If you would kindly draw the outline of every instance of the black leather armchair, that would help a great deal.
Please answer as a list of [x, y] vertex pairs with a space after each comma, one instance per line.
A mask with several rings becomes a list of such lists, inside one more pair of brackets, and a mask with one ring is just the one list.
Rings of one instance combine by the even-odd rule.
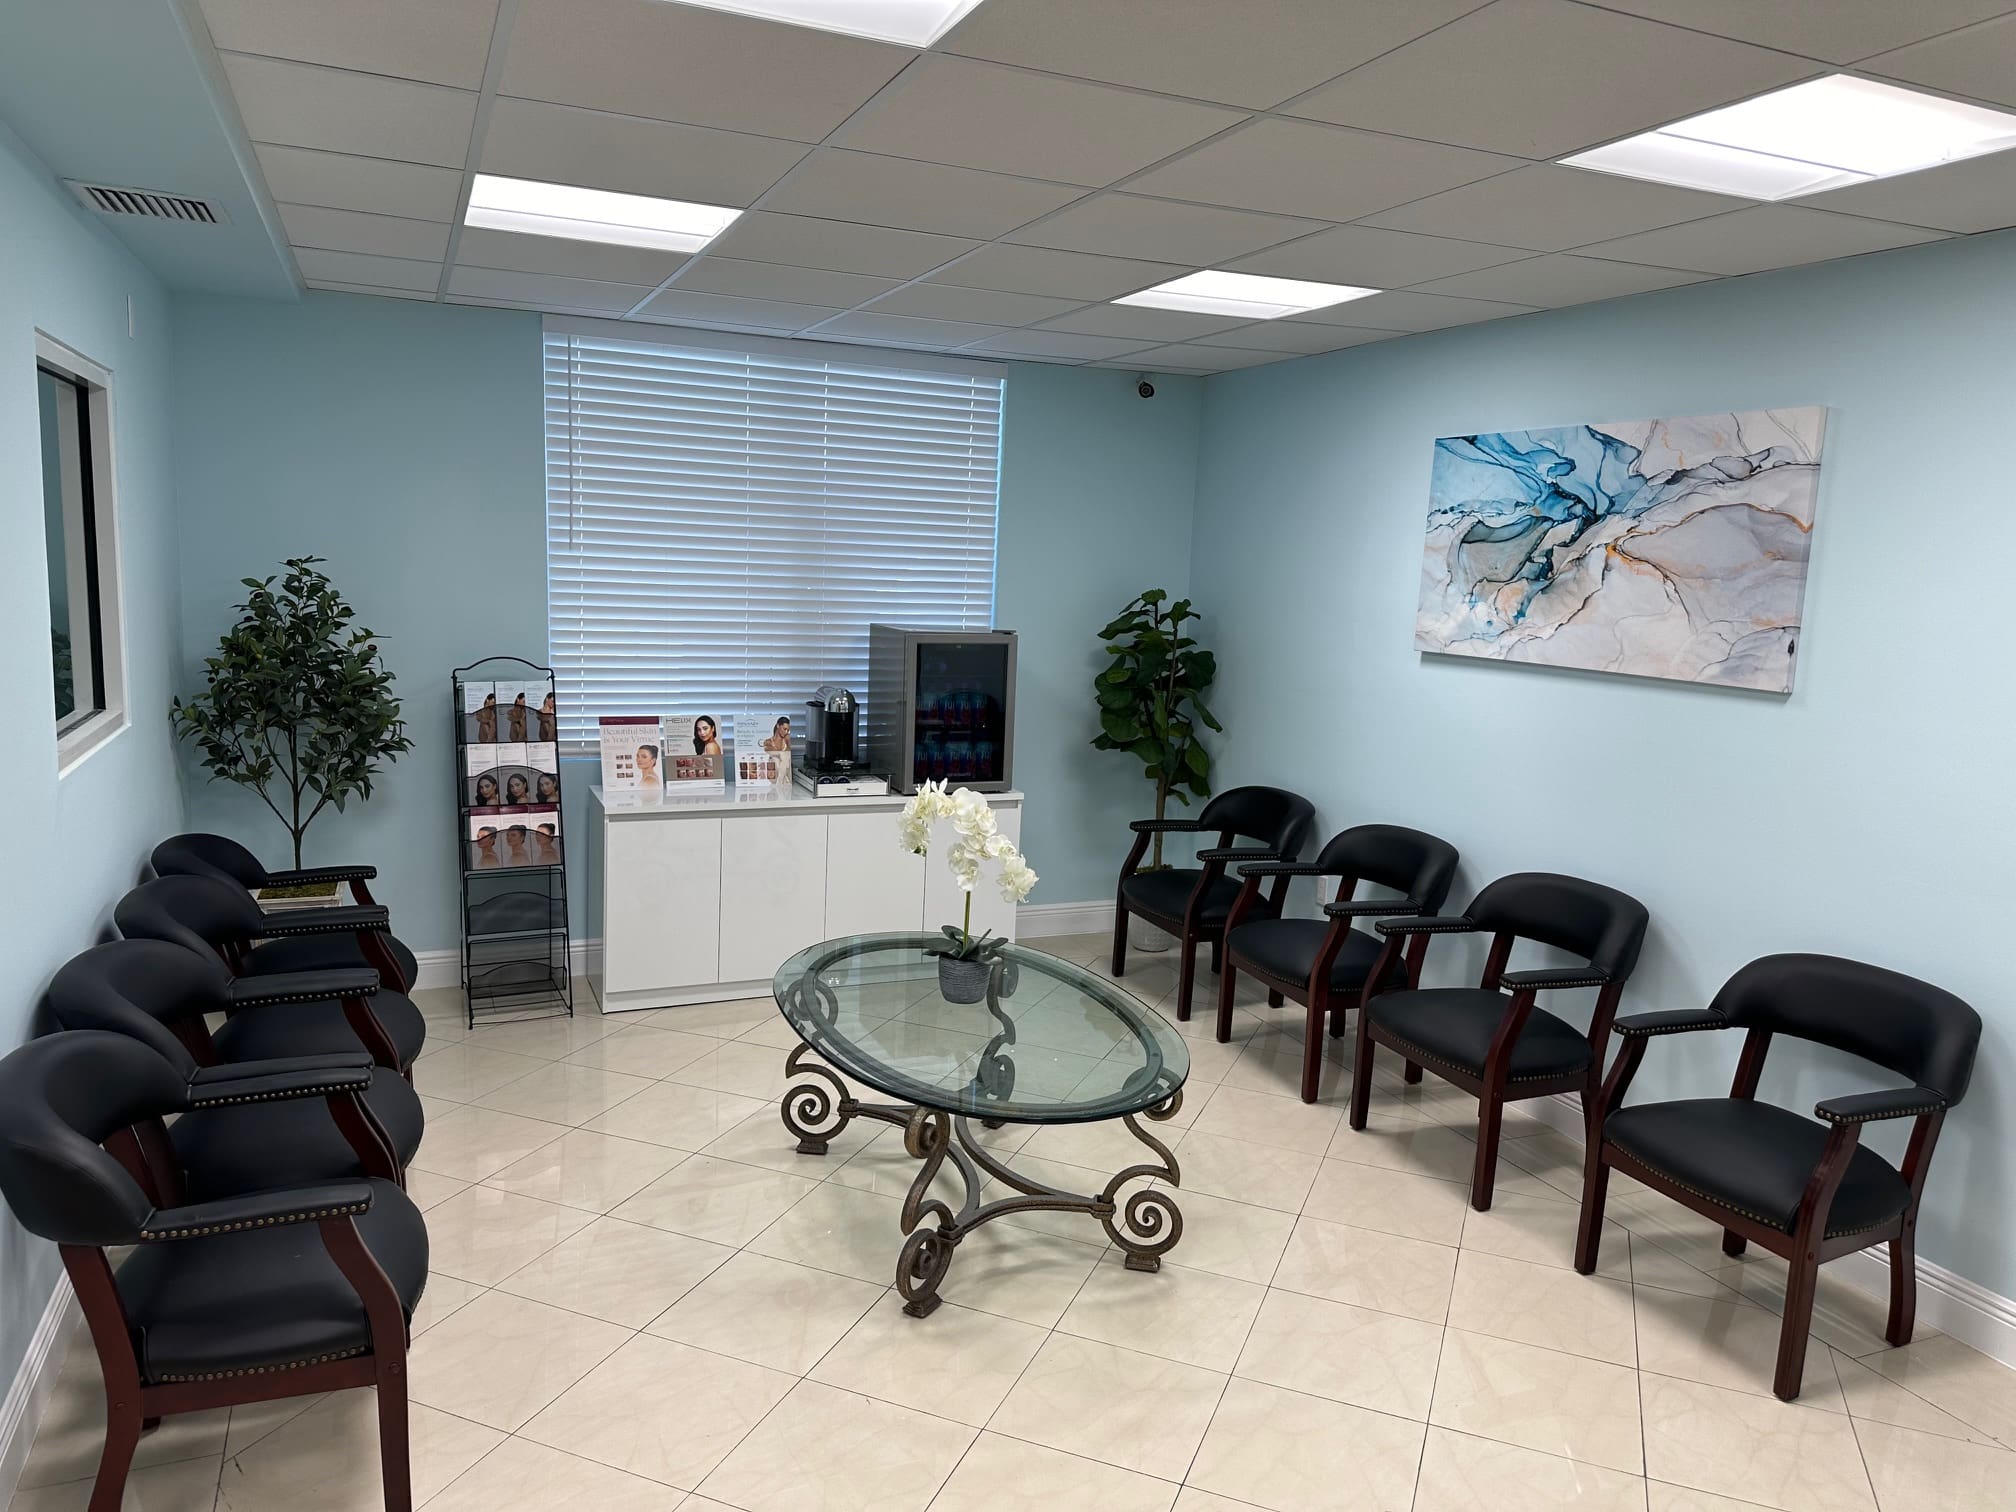
[[[1459, 856], [1450, 844], [1420, 831], [1388, 825], [1362, 825], [1336, 834], [1312, 862], [1281, 861], [1248, 863], [1239, 868], [1242, 883], [1227, 918], [1217, 1012], [1216, 1039], [1229, 1042], [1237, 974], [1243, 970], [1266, 985], [1270, 1007], [1290, 998], [1307, 1009], [1301, 1094], [1304, 1103], [1316, 1102], [1322, 1061], [1322, 1031], [1327, 1017], [1330, 1035], [1341, 1037], [1346, 1010], [1358, 1006], [1383, 943], [1354, 920], [1435, 913], [1445, 901]], [[1279, 917], [1251, 917], [1266, 883], [1300, 876], [1337, 878], [1337, 895], [1320, 920]], [[1419, 951], [1407, 969], [1389, 960], [1383, 986], [1418, 985]], [[1402, 895], [1392, 899], [1358, 900], [1353, 896], [1360, 881], [1391, 888]]]
[[[1480, 1114], [1470, 1202], [1480, 1212], [1491, 1205], [1505, 1103], [1574, 1091], [1587, 1111], [1601, 1073], [1609, 1032], [1623, 988], [1637, 961], [1650, 917], [1639, 901], [1599, 883], [1548, 873], [1520, 873], [1487, 884], [1463, 915], [1384, 920], [1374, 926], [1387, 942], [1370, 980], [1382, 983], [1405, 942], [1417, 942], [1409, 965], [1416, 974], [1429, 936], [1481, 932], [1492, 940], [1479, 987], [1380, 991], [1360, 1013], [1349, 1121], [1355, 1131], [1367, 1127], [1374, 1045], [1383, 1043], [1406, 1060], [1408, 1081], [1418, 1080], [1423, 1067], [1478, 1097]], [[1522, 938], [1583, 956], [1588, 966], [1507, 973], [1511, 949]], [[1597, 997], [1586, 1032], [1535, 1004], [1541, 992], [1596, 987]]]
[[[405, 1368], [410, 1322], [427, 1278], [428, 1246], [423, 1219], [404, 1193], [388, 1182], [360, 1179], [324, 1182], [194, 1202], [178, 1191], [153, 1190], [106, 1147], [122, 1134], [192, 1110], [189, 1082], [153, 1049], [121, 1035], [68, 1031], [33, 1041], [0, 1060], [0, 1191], [25, 1229], [56, 1243], [84, 1314], [106, 1384], [107, 1430], [88, 1512], [117, 1512], [142, 1428], [164, 1416], [353, 1387], [375, 1386], [387, 1510], [411, 1512]], [[134, 1246], [115, 1274], [106, 1250]]]
[[[1799, 1394], [1820, 1264], [1882, 1242], [1889, 1246], [1890, 1302], [1885, 1336], [1894, 1347], [1910, 1343], [1916, 1321], [1915, 1233], [1920, 1199], [1943, 1118], [1967, 1090], [1982, 1029], [1980, 1016], [1962, 1000], [1925, 982], [1871, 965], [1823, 955], [1781, 954], [1755, 960], [1729, 979], [1708, 1009], [1643, 1013], [1615, 1021], [1621, 1049], [1592, 1114], [1575, 1266], [1586, 1275], [1597, 1267], [1609, 1170], [1616, 1169], [1724, 1226], [1724, 1252], [1738, 1256], [1752, 1240], [1788, 1261], [1787, 1287], [1773, 1392], [1787, 1402]], [[1806, 1118], [1756, 1098], [1767, 1051], [1780, 1034], [1846, 1051], [1905, 1079], [1903, 1087], [1826, 1099]], [[1654, 1036], [1733, 1029], [1746, 1031], [1729, 1097], [1620, 1106]], [[1860, 1127], [1867, 1122], [1903, 1117], [1915, 1120], [1901, 1170], [1859, 1143]]]
[[375, 986], [361, 967], [297, 974], [266, 953], [265, 937], [344, 937], [366, 960], [381, 956], [371, 969], [380, 983], [393, 971], [376, 941], [386, 928], [385, 909], [376, 905], [304, 910], [269, 919], [242, 887], [204, 877], [182, 876], [155, 879], [128, 892], [114, 908], [115, 924], [126, 938], [164, 941], [225, 964], [233, 972], [236, 1007], [269, 993], [271, 981], [287, 980], [292, 1004], [288, 1013], [240, 1013], [227, 1003], [228, 1020], [216, 1036], [218, 1053], [226, 1060], [262, 1059], [365, 1048], [377, 1063], [408, 1075], [426, 1040], [426, 1022], [415, 1004], [402, 993]]
[[[1214, 970], [1218, 967], [1226, 923], [1240, 887], [1225, 874], [1229, 864], [1297, 860], [1314, 818], [1313, 806], [1299, 795], [1271, 787], [1250, 786], [1230, 789], [1211, 798], [1195, 820], [1166, 819], [1133, 821], [1134, 841], [1122, 869], [1117, 889], [1112, 967], [1115, 977], [1124, 975], [1129, 915], [1135, 915], [1177, 937], [1179, 952], [1177, 1017], [1188, 1021], [1193, 997], [1196, 953], [1200, 942], [1212, 945]], [[1155, 833], [1216, 833], [1217, 845], [1198, 852], [1199, 867], [1138, 869]], [[1271, 917], [1278, 913], [1288, 880], [1281, 877], [1268, 895], [1256, 901], [1249, 913]]]
[[[222, 835], [190, 833], [172, 837], [156, 846], [149, 859], [158, 876], [197, 876], [230, 883], [249, 891], [264, 887], [323, 882], [346, 882], [357, 905], [372, 906], [375, 902], [367, 885], [378, 876], [375, 866], [332, 866], [269, 872], [247, 848]], [[298, 971], [328, 969], [369, 964], [383, 971], [387, 953], [399, 979], [385, 979], [383, 985], [394, 991], [411, 992], [418, 977], [415, 953], [388, 932], [380, 936], [382, 951], [377, 959], [368, 958], [354, 940], [340, 934], [275, 934], [254, 948], [263, 961], [260, 970]], [[278, 914], [274, 922], [284, 923], [291, 915]]]
[[[162, 941], [119, 940], [84, 951], [58, 971], [46, 995], [51, 1014], [63, 1031], [110, 1031], [147, 1044], [185, 1078], [193, 1109], [171, 1125], [166, 1144], [143, 1153], [179, 1172], [179, 1183], [190, 1197], [204, 1200], [270, 1187], [300, 1185], [337, 1178], [372, 1177], [399, 1185], [424, 1133], [424, 1117], [418, 1095], [396, 1069], [376, 1065], [361, 1047], [273, 1060], [230, 1057], [232, 1024], [258, 1012], [283, 1017], [322, 998], [334, 973], [232, 979], [220, 961]], [[376, 974], [361, 968], [351, 973], [349, 1004], [358, 1013], [377, 991]], [[206, 1015], [231, 1014], [218, 1035], [211, 1034]]]

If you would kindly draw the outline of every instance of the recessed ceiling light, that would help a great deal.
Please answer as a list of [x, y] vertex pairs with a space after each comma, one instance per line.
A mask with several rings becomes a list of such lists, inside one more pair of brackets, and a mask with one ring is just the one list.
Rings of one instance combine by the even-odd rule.
[[683, 252], [699, 251], [742, 214], [737, 209], [564, 185], [479, 174], [474, 177], [465, 225], [568, 239]]
[[1846, 75], [1834, 75], [1784, 89], [1562, 159], [1565, 165], [1762, 200], [1780, 200], [1892, 176], [2016, 147], [2016, 115]]
[[981, 0], [683, 0], [690, 4], [803, 26], [918, 47], [930, 47]]
[[1113, 303], [1239, 317], [1251, 320], [1273, 319], [1334, 305], [1380, 292], [1376, 289], [1211, 270], [1199, 272], [1117, 299]]

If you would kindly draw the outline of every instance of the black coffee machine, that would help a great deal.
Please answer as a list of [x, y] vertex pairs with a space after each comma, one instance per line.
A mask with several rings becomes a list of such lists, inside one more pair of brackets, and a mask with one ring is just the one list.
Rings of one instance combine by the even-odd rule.
[[859, 738], [859, 702], [845, 687], [830, 684], [819, 687], [807, 702], [809, 714], [805, 750], [805, 764], [812, 773], [852, 774], [862, 771]]

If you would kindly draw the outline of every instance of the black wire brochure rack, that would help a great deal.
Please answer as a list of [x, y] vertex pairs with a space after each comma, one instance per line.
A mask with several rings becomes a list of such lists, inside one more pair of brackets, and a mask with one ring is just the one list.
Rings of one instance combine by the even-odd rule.
[[470, 1027], [483, 1018], [524, 1017], [542, 1008], [572, 1016], [573, 1001], [565, 859], [568, 831], [560, 787], [557, 704], [552, 669], [513, 657], [489, 657], [452, 671], [457, 837], [463, 941], [461, 975]]

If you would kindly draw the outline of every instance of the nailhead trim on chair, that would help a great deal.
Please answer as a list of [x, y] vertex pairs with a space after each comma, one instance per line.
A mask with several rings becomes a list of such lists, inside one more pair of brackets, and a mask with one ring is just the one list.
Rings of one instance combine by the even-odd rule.
[[1559, 988], [1576, 988], [1607, 985], [1609, 979], [1602, 976], [1591, 976], [1584, 978], [1578, 978], [1571, 980], [1552, 980], [1541, 983], [1525, 984], [1534, 990], [1543, 990]]
[[1921, 1116], [1942, 1111], [1943, 1103], [1928, 1106], [1884, 1111], [1857, 1116], [1831, 1114], [1816, 1107], [1816, 1116], [1830, 1123], [1844, 1125], [1856, 1125], [1898, 1117], [1908, 1117]]
[[[1408, 1058], [1446, 1067], [1470, 1076], [1479, 1076], [1483, 1074], [1481, 1069], [1464, 1066], [1421, 1049], [1410, 1042], [1400, 1040], [1395, 1036], [1391, 1047], [1407, 1053]], [[1548, 1080], [1569, 1073], [1556, 1071], [1507, 1077], [1508, 1085], [1531, 1081]]]
[[282, 994], [264, 994], [254, 997], [242, 997], [231, 1000], [227, 1006], [241, 1008], [303, 1002], [314, 1002], [355, 998], [367, 998], [376, 994], [378, 987], [334, 993], [310, 993], [298, 992]]
[[390, 926], [384, 922], [371, 922], [359, 923], [347, 921], [304, 926], [298, 925], [277, 925], [265, 920], [258, 931], [258, 938], [268, 938], [292, 935], [310, 935], [318, 933], [386, 932]]
[[[1791, 1233], [1795, 1230], [1783, 1228], [1779, 1221], [1732, 1204], [1721, 1198], [1702, 1191], [1612, 1140], [1616, 1147], [1636, 1162], [1659, 1175], [1665, 1180], [1719, 1208], [1750, 1219], [1781, 1233]], [[1828, 1229], [1823, 1237], [1829, 1239], [1844, 1237], [1878, 1228], [1891, 1220], [1886, 1218], [1875, 1223], [1867, 1224], [1851, 1229]]]
[[1710, 1031], [1727, 1025], [1725, 1020], [1721, 1025], [1702, 1022], [1693, 1022], [1648, 1028], [1628, 1028], [1622, 1023], [1613, 1023], [1613, 1030], [1620, 1035], [1632, 1038], [1649, 1037], [1688, 1032]]
[[359, 1215], [368, 1211], [370, 1203], [358, 1203], [334, 1208], [313, 1210], [220, 1224], [205, 1225], [141, 1233], [140, 1242], [158, 1242], [250, 1230], [307, 1221]]
[[1466, 921], [1460, 924], [1448, 924], [1425, 927], [1390, 927], [1384, 924], [1376, 926], [1382, 934], [1432, 934], [1450, 932], [1475, 932], [1475, 926], [1473, 922]]
[[330, 1353], [277, 1365], [260, 1366], [190, 1375], [168, 1374], [152, 1378], [161, 1383], [190, 1383], [220, 1380], [274, 1373], [362, 1356], [370, 1352], [369, 1346], [360, 1346], [347, 1350]]
[[321, 1088], [272, 1091], [253, 1094], [240, 1094], [218, 1097], [198, 1097], [190, 1103], [190, 1109], [201, 1109], [330, 1095], [347, 1092], [366, 1092], [371, 1089], [368, 1076], [363, 1082]]

